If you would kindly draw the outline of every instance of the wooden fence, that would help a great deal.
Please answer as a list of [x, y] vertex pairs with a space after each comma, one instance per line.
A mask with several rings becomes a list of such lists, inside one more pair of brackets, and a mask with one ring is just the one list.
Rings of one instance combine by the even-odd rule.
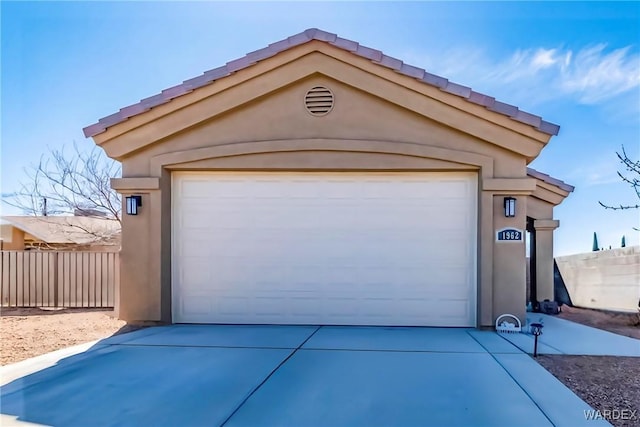
[[115, 307], [115, 291], [119, 283], [119, 252], [79, 252], [43, 251], [0, 251], [0, 278], [1, 282], [0, 293], [2, 307]]

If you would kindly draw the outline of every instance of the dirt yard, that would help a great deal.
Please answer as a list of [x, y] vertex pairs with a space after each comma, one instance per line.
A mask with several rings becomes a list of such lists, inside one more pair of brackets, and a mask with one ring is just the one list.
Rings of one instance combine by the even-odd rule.
[[50, 309], [28, 308], [1, 308], [0, 313], [0, 365], [5, 365], [70, 346], [107, 337], [119, 332], [123, 332], [132, 328], [125, 327], [126, 323], [113, 317], [113, 311], [109, 310], [89, 309]]
[[[547, 355], [537, 357], [538, 362], [581, 398], [595, 409], [603, 412], [608, 410], [627, 411], [636, 411], [633, 419], [607, 419], [610, 423], [617, 427], [640, 426], [640, 358], [628, 357]], [[559, 317], [572, 321], [634, 338], [640, 339], [640, 326], [637, 315], [607, 312], [563, 306]]]
[[587, 356], [549, 355], [541, 355], [537, 357], [537, 361], [577, 395], [595, 409], [603, 412], [608, 410], [629, 411], [636, 411], [634, 419], [608, 419], [610, 423], [617, 427], [631, 427], [640, 425], [640, 358], [628, 357]]
[[562, 306], [562, 312], [558, 315], [561, 318], [626, 336], [638, 339], [640, 339], [640, 316], [635, 313], [624, 313], [610, 312]]

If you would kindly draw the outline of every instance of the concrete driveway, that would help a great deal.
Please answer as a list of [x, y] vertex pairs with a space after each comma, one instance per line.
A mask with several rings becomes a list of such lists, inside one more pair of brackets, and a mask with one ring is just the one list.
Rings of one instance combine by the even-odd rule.
[[396, 426], [558, 426], [597, 425], [601, 422], [585, 420], [585, 411], [591, 408], [513, 344], [493, 332], [469, 329], [354, 327], [175, 325], [145, 329], [103, 340], [85, 352], [63, 359], [53, 366], [12, 381], [2, 387], [1, 409], [3, 425], [18, 421], [55, 426], [117, 425], [122, 426]]

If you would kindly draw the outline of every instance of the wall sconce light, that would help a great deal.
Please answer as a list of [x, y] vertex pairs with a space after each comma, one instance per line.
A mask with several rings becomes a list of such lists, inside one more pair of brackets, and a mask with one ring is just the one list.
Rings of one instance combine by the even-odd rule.
[[516, 215], [516, 199], [512, 197], [505, 197], [504, 200], [504, 211], [505, 217], [515, 217]]
[[138, 215], [138, 208], [142, 206], [142, 196], [137, 195], [133, 195], [131, 196], [126, 196], [126, 213], [129, 215]]

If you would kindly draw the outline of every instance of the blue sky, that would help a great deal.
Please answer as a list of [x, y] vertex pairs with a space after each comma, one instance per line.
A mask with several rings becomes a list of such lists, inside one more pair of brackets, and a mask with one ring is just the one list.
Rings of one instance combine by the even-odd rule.
[[[517, 106], [561, 126], [561, 130], [531, 166], [575, 185], [577, 190], [554, 212], [562, 227], [556, 232], [556, 253], [561, 255], [589, 251], [594, 230], [602, 246], [619, 246], [623, 233], [629, 244], [639, 244], [640, 211], [612, 212], [599, 207], [598, 200], [614, 203], [637, 203], [634, 191], [616, 177], [620, 166], [614, 153], [623, 145], [634, 159], [640, 157], [640, 3], [554, 2], [483, 3], [425, 2], [393, 3], [371, 2], [310, 3], [126, 2], [1, 2], [1, 192], [15, 192], [24, 178], [23, 168], [37, 161], [46, 150], [76, 143], [89, 149], [94, 142], [83, 137], [82, 128], [126, 106], [266, 45], [314, 26], [356, 41]], [[3, 213], [13, 213], [5, 204]]]

